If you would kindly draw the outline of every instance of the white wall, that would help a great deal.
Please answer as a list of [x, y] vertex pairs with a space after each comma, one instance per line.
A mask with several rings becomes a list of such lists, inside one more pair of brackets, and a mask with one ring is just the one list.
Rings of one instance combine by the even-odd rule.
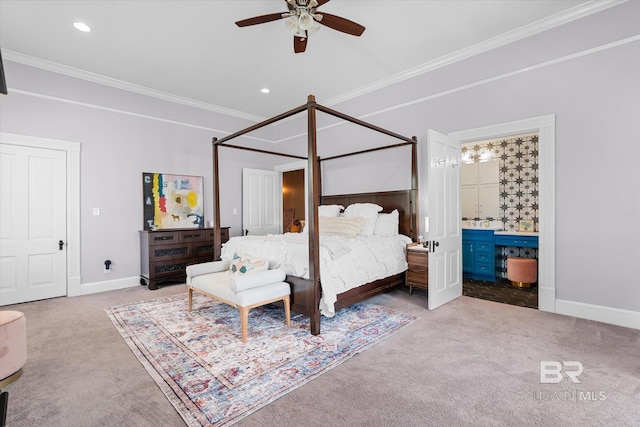
[[[63, 76], [7, 61], [5, 67], [10, 94], [0, 98], [0, 131], [5, 132], [81, 143], [81, 283], [89, 283], [138, 277], [139, 273], [139, 249], [138, 230], [142, 229], [142, 172], [156, 172], [197, 175], [205, 178], [205, 220], [212, 219], [210, 190], [212, 177], [211, 138], [226, 135], [219, 128], [235, 130], [245, 127], [250, 123], [235, 118], [219, 117], [211, 113]], [[241, 167], [267, 167], [284, 162], [281, 157], [263, 156], [221, 148], [221, 197], [224, 202], [221, 213], [221, 225], [231, 227], [232, 235], [241, 233]], [[103, 274], [103, 262], [107, 259], [113, 260], [112, 274]], [[92, 216], [93, 207], [101, 208], [101, 216]], [[238, 215], [231, 214], [234, 207], [239, 209]]]
[[[635, 163], [640, 156], [640, 120], [640, 2], [629, 2], [602, 12], [337, 105], [337, 109], [408, 136], [423, 138], [428, 127], [446, 133], [551, 114], [556, 115], [556, 292], [559, 300], [634, 313], [640, 312], [640, 287], [636, 267], [640, 258], [640, 190], [640, 170]], [[113, 277], [135, 277], [138, 273], [137, 232], [141, 227], [140, 176], [142, 171], [186, 173], [205, 176], [205, 191], [211, 180], [210, 139], [248, 126], [246, 121], [121, 91], [35, 69], [5, 61], [10, 96], [0, 97], [0, 131], [82, 142], [82, 282], [103, 281], [102, 261], [107, 258], [114, 260]], [[357, 170], [340, 160], [325, 168], [329, 171], [323, 182], [326, 194], [407, 188], [409, 165], [402, 150], [370, 154]], [[229, 213], [234, 206], [240, 208], [240, 167], [268, 167], [291, 160], [223, 152], [222, 224], [232, 226], [232, 234], [240, 234], [240, 217]], [[357, 137], [344, 125], [320, 130], [319, 141], [329, 141], [326, 156], [370, 140], [366, 137]], [[299, 121], [279, 126], [277, 138], [285, 138], [288, 129], [300, 129]], [[280, 146], [301, 148], [300, 140], [294, 139]], [[102, 207], [101, 217], [91, 217], [91, 207]], [[68, 102], [77, 99], [89, 105]], [[99, 109], [96, 105], [120, 110]]]
[[[640, 180], [640, 146], [637, 142], [640, 126], [640, 2], [629, 2], [602, 12], [360, 97], [336, 107], [342, 111], [408, 136], [417, 135], [422, 140], [428, 128], [447, 133], [553, 114], [556, 118], [556, 297], [566, 309], [566, 302], [575, 303], [572, 309], [596, 310], [607, 307], [621, 310], [620, 315], [640, 327], [640, 285], [635, 267], [640, 260], [640, 220], [640, 192], [637, 187]], [[336, 167], [331, 178], [324, 178], [324, 191], [330, 194], [369, 191], [370, 187], [405, 188], [407, 163], [403, 171], [399, 153], [384, 152], [369, 157], [365, 165], [350, 168]], [[342, 135], [344, 125], [322, 131], [322, 139], [331, 141], [334, 146], [353, 144], [349, 130], [345, 139]], [[361, 170], [385, 171], [372, 175], [359, 174]], [[385, 172], [398, 170], [394, 176]]]

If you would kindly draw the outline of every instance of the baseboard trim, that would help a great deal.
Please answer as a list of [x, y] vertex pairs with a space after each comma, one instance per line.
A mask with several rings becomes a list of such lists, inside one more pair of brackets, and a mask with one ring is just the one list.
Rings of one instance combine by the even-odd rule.
[[591, 320], [636, 329], [640, 329], [640, 312], [595, 305], [571, 301], [557, 299], [555, 305], [556, 313]]
[[556, 312], [555, 287], [543, 286], [539, 284], [538, 293], [538, 309], [541, 311], [552, 312]]
[[102, 292], [115, 290], [128, 288], [137, 286], [141, 286], [140, 283], [140, 278], [141, 277], [137, 276], [130, 277], [106, 281], [90, 283], [85, 283], [81, 285], [80, 295], [85, 295]]

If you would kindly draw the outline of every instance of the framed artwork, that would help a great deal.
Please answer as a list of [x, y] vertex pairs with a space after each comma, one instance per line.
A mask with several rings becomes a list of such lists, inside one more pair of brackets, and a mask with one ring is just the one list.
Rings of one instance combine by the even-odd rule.
[[143, 212], [144, 230], [191, 228], [197, 228], [204, 227], [203, 202], [203, 178], [198, 176], [176, 175], [160, 173], [143, 173]]
[[532, 220], [520, 220], [519, 225], [519, 231], [522, 232], [530, 232], [534, 231], [534, 225]]

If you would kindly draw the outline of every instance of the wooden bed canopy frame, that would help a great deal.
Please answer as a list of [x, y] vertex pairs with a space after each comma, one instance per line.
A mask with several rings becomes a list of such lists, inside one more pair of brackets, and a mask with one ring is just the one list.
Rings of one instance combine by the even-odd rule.
[[[411, 237], [415, 242], [417, 235], [417, 205], [418, 187], [417, 164], [417, 137], [410, 138], [363, 121], [318, 104], [313, 95], [309, 95], [307, 103], [283, 113], [222, 138], [213, 138], [213, 210], [214, 238], [214, 259], [219, 259], [221, 252], [219, 174], [219, 147], [226, 147], [292, 158], [307, 160], [308, 186], [307, 190], [308, 216], [306, 222], [308, 229], [309, 255], [309, 279], [288, 275], [286, 281], [292, 285], [291, 310], [309, 316], [311, 333], [317, 336], [320, 332], [321, 316], [319, 306], [321, 297], [319, 249], [318, 206], [322, 204], [339, 204], [345, 206], [354, 203], [375, 203], [383, 207], [385, 213], [397, 208], [399, 212], [399, 232]], [[411, 145], [411, 189], [407, 190], [340, 195], [322, 196], [320, 169], [321, 162], [344, 157], [405, 146]], [[395, 144], [320, 159], [317, 154], [316, 110], [403, 141]], [[227, 144], [226, 142], [299, 113], [307, 111], [307, 120], [308, 156], [305, 157]], [[336, 310], [350, 305], [386, 291], [404, 282], [404, 272], [360, 286], [337, 295]]]

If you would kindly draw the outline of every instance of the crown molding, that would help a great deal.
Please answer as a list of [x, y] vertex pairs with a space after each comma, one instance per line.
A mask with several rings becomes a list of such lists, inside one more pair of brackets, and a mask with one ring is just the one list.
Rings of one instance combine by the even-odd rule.
[[[326, 100], [322, 105], [333, 106], [403, 81], [435, 70], [534, 35], [629, 1], [627, 0], [592, 0], [551, 16], [452, 53], [357, 89]], [[10, 50], [3, 50], [3, 57], [7, 60], [112, 87], [203, 110], [243, 119], [257, 123], [267, 119], [259, 116], [188, 98], [175, 95], [93, 73], [26, 55]], [[386, 109], [367, 114], [367, 117], [389, 110]], [[290, 137], [272, 142], [282, 142], [292, 138]], [[294, 118], [288, 118], [277, 124], [281, 124]], [[424, 101], [424, 98], [411, 103]], [[399, 108], [395, 106], [390, 109]]]
[[457, 51], [421, 65], [409, 69], [360, 88], [326, 100], [323, 104], [333, 106], [403, 81], [438, 69], [523, 39], [615, 6], [627, 2], [628, 0], [592, 0], [588, 2], [574, 7], [508, 32], [499, 35], [487, 40]]
[[212, 112], [256, 122], [266, 120], [263, 117], [188, 98], [179, 96], [142, 86], [82, 70], [9, 50], [3, 50], [4, 59], [52, 72], [88, 81], [159, 99]]

